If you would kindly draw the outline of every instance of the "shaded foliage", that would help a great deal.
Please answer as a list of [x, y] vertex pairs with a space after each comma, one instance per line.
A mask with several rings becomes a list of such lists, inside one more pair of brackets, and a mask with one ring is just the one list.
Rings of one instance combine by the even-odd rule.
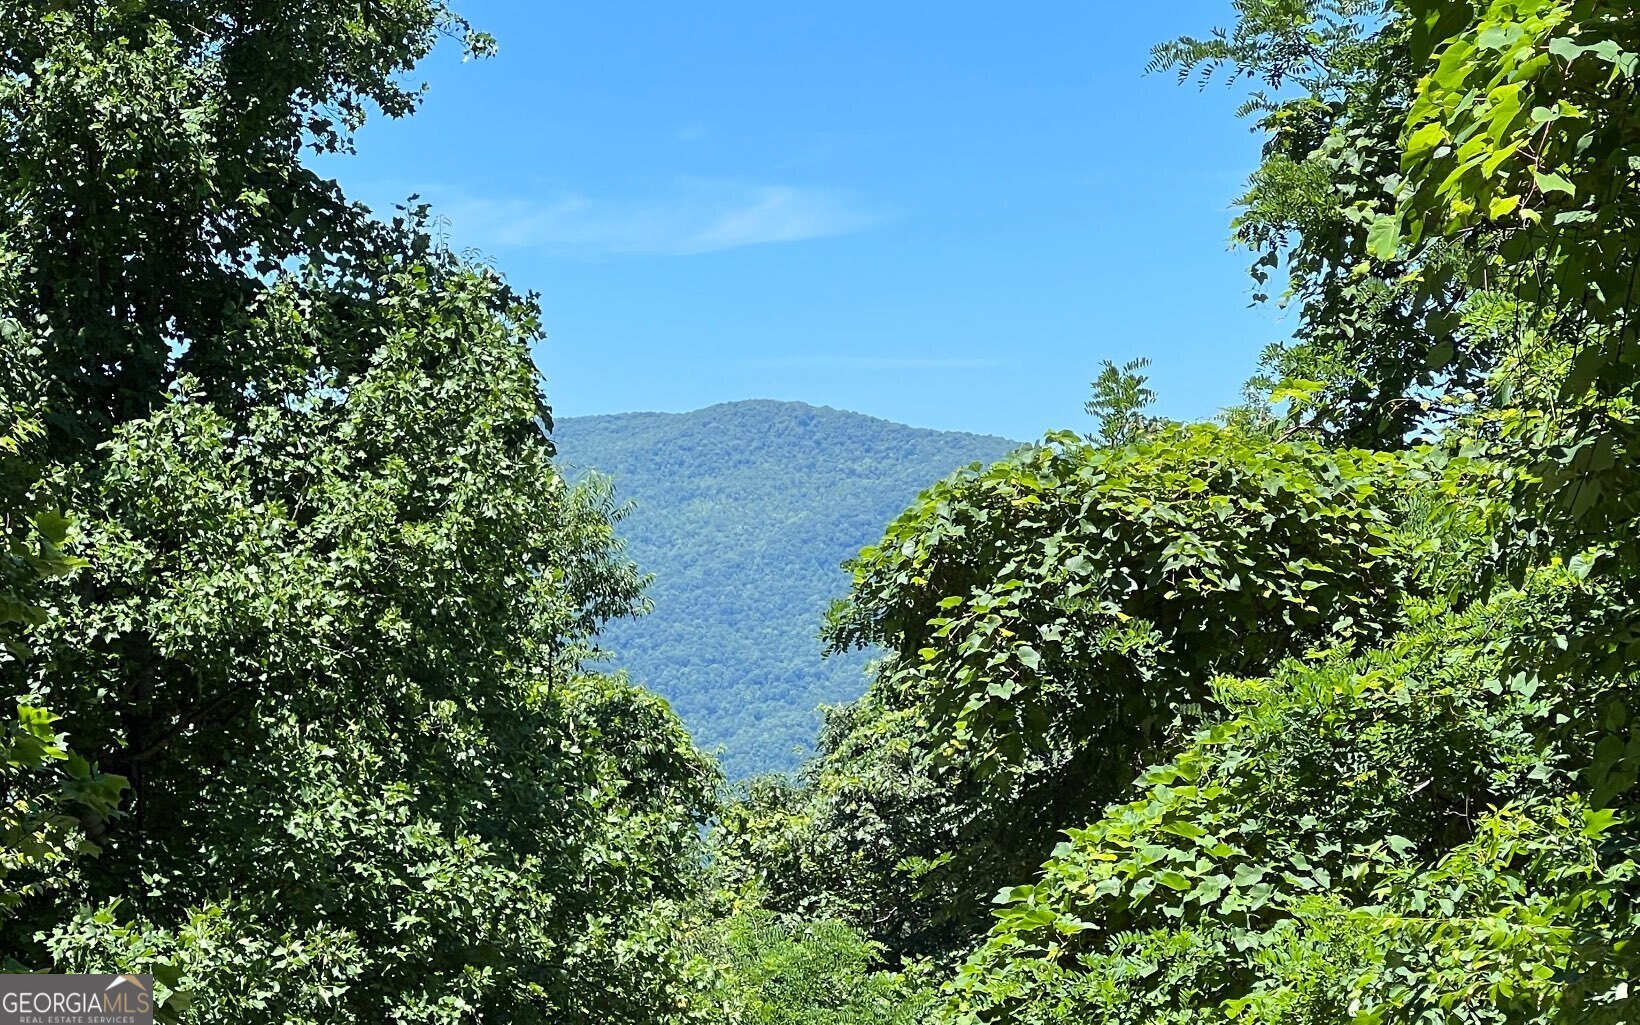
[[[13, 695], [16, 713], [0, 721], [0, 783], [7, 803], [0, 813], [0, 914], [10, 914], [27, 899], [70, 885], [70, 862], [99, 850], [87, 834], [101, 831], [114, 814], [127, 781], [103, 772], [71, 749], [57, 725], [61, 718], [44, 708], [38, 691]], [[50, 622], [44, 582], [73, 572], [82, 563], [68, 552], [72, 522], [56, 505], [47, 483], [30, 457], [43, 432], [16, 401], [15, 369], [3, 371], [5, 388], [0, 391], [0, 667], [30, 658], [29, 631]]]

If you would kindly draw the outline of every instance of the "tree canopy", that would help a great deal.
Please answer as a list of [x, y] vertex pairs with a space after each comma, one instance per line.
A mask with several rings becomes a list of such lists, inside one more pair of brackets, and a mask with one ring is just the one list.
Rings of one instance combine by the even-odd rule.
[[[444, 34], [489, 47], [442, 4], [86, 3], [6, 5], [0, 111], [9, 146], [0, 176], [0, 277], [8, 378], [7, 401], [43, 426], [27, 444], [77, 513], [79, 573], [30, 591], [25, 654], [0, 667], [11, 693], [40, 695], [72, 733], [71, 775], [130, 786], [113, 820], [80, 782], [102, 852], [62, 868], [0, 923], [5, 953], [28, 968], [152, 972], [165, 1015], [200, 1021], [654, 1020], [682, 979], [669, 904], [691, 894], [716, 774], [658, 698], [584, 668], [599, 624], [635, 608], [641, 580], [613, 533], [608, 491], [569, 482], [554, 464], [547, 410], [527, 347], [540, 333], [535, 301], [433, 239], [420, 209], [380, 222], [302, 165], [303, 150], [345, 151], [367, 110], [409, 114], [418, 95], [400, 79]], [[63, 540], [46, 508], [13, 510], [8, 462], [7, 610], [19, 551]], [[23, 707], [10, 772], [59, 752], [43, 712]], [[12, 541], [18, 521], [41, 536]]]

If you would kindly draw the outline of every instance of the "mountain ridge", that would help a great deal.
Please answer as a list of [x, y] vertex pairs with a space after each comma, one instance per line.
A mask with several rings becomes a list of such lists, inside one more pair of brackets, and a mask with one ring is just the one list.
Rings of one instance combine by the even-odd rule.
[[996, 435], [976, 432], [917, 426], [856, 410], [798, 400], [768, 399], [739, 399], [715, 403], [692, 410], [682, 411], [654, 410], [635, 410], [612, 413], [578, 414], [571, 416], [555, 416], [555, 424], [571, 423], [584, 424], [595, 421], [647, 418], [689, 418], [716, 411], [765, 409], [774, 410], [787, 409], [841, 415], [900, 429], [1011, 444], [1017, 446], [1024, 443]]

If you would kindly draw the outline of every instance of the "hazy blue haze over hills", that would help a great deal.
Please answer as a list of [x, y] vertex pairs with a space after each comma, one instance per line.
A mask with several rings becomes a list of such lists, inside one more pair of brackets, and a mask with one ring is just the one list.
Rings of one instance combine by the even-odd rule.
[[884, 526], [930, 483], [969, 463], [995, 461], [1019, 444], [1004, 438], [915, 428], [850, 412], [798, 403], [755, 400], [718, 405], [690, 413], [635, 413], [563, 419], [554, 434], [567, 465], [613, 474], [620, 495], [637, 503], [621, 529], [639, 566], [656, 576], [650, 590], [655, 612], [643, 619], [614, 624], [605, 637], [620, 666], [670, 699], [704, 748], [725, 747], [724, 765], [732, 776], [794, 766], [815, 737], [819, 704], [851, 701], [864, 689], [864, 654], [822, 658], [818, 630], [825, 608], [848, 588], [840, 563], [879, 537]]

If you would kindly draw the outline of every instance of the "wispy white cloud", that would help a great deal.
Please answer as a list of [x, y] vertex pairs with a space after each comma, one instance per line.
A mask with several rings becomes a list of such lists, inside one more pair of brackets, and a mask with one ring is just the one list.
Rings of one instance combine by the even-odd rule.
[[813, 354], [784, 357], [771, 357], [742, 361], [744, 366], [826, 369], [963, 369], [1002, 366], [1005, 361], [995, 358], [983, 358], [928, 356], [861, 356]]
[[599, 198], [574, 193], [535, 198], [478, 196], [456, 189], [424, 188], [437, 213], [449, 222], [454, 242], [483, 249], [544, 249], [571, 255], [649, 254], [688, 255], [769, 243], [792, 242], [851, 234], [876, 224], [882, 219], [838, 192], [817, 188], [713, 182], [683, 182], [661, 193], [624, 198]]

